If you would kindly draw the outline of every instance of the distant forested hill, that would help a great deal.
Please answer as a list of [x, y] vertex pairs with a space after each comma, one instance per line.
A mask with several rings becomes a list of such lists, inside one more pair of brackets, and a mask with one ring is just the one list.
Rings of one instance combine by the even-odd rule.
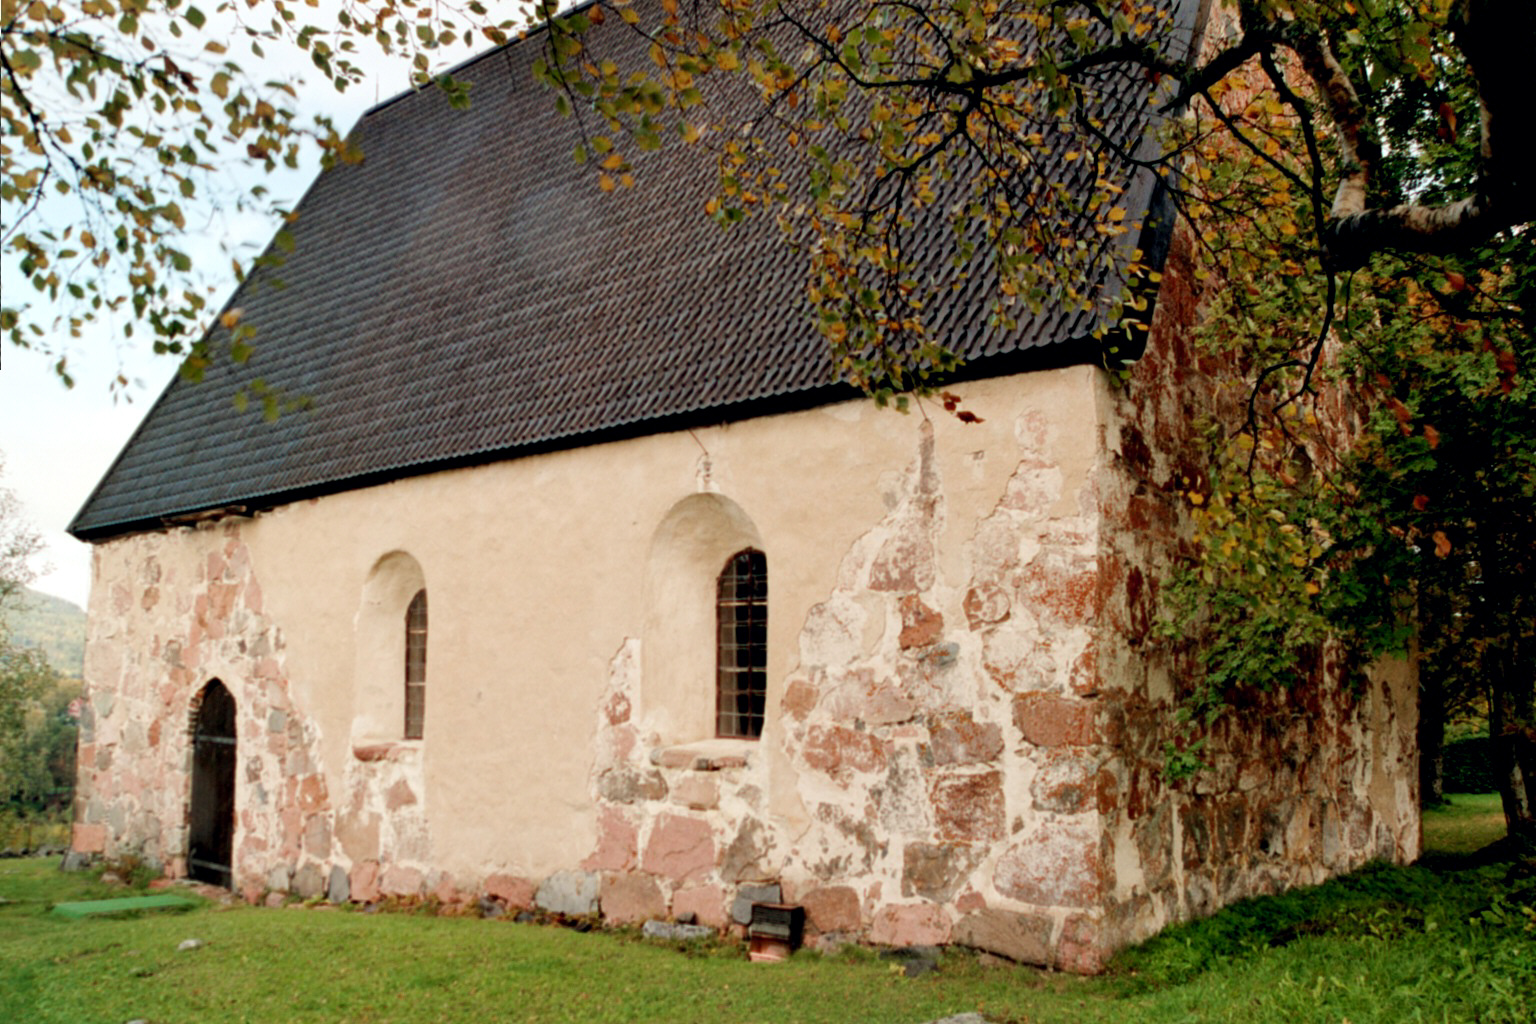
[[81, 608], [69, 601], [27, 589], [13, 607], [7, 608], [6, 619], [13, 641], [22, 645], [39, 647], [44, 650], [52, 667], [63, 675], [79, 679], [83, 671], [83, 653], [86, 634], [86, 614]]

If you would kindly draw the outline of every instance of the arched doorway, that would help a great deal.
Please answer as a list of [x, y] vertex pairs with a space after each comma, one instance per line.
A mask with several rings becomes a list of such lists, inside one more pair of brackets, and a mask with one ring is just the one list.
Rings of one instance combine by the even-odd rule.
[[193, 734], [192, 785], [189, 819], [188, 873], [191, 878], [226, 887], [230, 887], [234, 823], [234, 792], [236, 768], [236, 709], [233, 697], [220, 681], [215, 679], [204, 688], [197, 706]]

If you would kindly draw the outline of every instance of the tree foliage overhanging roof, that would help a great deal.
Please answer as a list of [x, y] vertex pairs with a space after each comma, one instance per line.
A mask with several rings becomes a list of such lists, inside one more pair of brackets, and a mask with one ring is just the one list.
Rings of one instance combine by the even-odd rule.
[[[557, 113], [555, 93], [533, 81], [537, 37], [492, 50], [454, 71], [473, 99], [467, 111], [452, 109], [452, 93], [428, 88], [382, 104], [363, 117], [353, 136], [363, 160], [339, 163], [318, 178], [265, 258], [239, 288], [209, 339], [224, 352], [195, 379], [175, 378], [69, 528], [85, 540], [143, 529], [222, 507], [257, 508], [431, 470], [845, 399], [856, 392], [834, 381], [829, 353], [806, 298], [807, 259], [769, 215], [751, 216], [722, 230], [703, 210], [718, 184], [714, 162], [676, 141], [636, 159], [633, 187], [609, 193], [574, 158], [582, 121]], [[1080, 286], [1105, 304], [1050, 302], [1000, 323], [986, 271], [953, 274], [958, 242], [947, 221], [958, 193], [911, 232], [942, 297], [927, 314], [927, 331], [965, 360], [962, 377], [1100, 359], [1099, 340], [1122, 284], [1105, 259]], [[1104, 77], [1098, 102], [1121, 134], [1134, 139], [1147, 124], [1147, 77], [1131, 69]], [[1077, 157], [1066, 133], [1043, 146], [1043, 174], [1081, 182], [1085, 197], [1103, 169]], [[1120, 168], [1126, 227], [1141, 226], [1152, 198], [1151, 176]], [[647, 44], [612, 20], [609, 53], [640, 62]], [[1088, 215], [1080, 226], [1090, 244], [1128, 250], [1137, 233], [1108, 239]], [[232, 404], [293, 408], [272, 420]], [[755, 101], [726, 83], [715, 102]]]

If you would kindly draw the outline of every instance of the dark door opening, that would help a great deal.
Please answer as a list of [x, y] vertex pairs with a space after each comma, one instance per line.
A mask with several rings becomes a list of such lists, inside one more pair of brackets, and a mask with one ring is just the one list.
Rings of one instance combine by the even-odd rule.
[[236, 713], [234, 699], [220, 681], [214, 680], [206, 686], [198, 709], [193, 740], [192, 787], [189, 823], [188, 873], [191, 878], [227, 888], [231, 886], [234, 821], [234, 792], [236, 768]]

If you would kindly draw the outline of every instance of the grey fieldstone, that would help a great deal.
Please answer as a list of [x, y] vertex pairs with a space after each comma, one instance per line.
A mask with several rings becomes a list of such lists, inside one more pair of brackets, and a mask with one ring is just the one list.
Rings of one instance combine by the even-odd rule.
[[904, 851], [902, 890], [904, 896], [916, 895], [936, 902], [947, 902], [957, 890], [971, 869], [974, 857], [968, 844], [934, 844], [915, 842], [907, 845]]
[[547, 877], [537, 889], [534, 902], [537, 907], [551, 913], [574, 916], [595, 914], [598, 909], [600, 879], [597, 874], [577, 871], [563, 871]]
[[188, 938], [178, 944], [177, 949], [180, 952], [194, 951], [202, 948], [206, 945], [205, 941], [198, 938]]
[[719, 875], [723, 880], [738, 882], [749, 880], [759, 880], [770, 876], [774, 873], [763, 869], [762, 862], [768, 852], [768, 839], [761, 822], [756, 819], [748, 819], [726, 851], [719, 868]]
[[660, 800], [666, 798], [669, 789], [661, 773], [653, 770], [643, 772], [627, 765], [603, 773], [598, 780], [599, 794], [603, 799], [618, 803], [630, 804], [646, 800]]
[[715, 934], [715, 929], [700, 925], [675, 923], [658, 920], [648, 920], [642, 927], [642, 932], [646, 937], [670, 940], [687, 940], [711, 937]]
[[751, 924], [752, 904], [757, 903], [778, 903], [782, 901], [782, 889], [777, 883], [767, 885], [744, 885], [739, 887], [731, 909], [732, 920], [737, 924], [746, 925]]
[[91, 855], [75, 851], [65, 853], [60, 865], [60, 870], [64, 872], [75, 872], [84, 870], [90, 866], [92, 859]]
[[321, 867], [313, 862], [305, 863], [295, 874], [292, 882], [293, 892], [302, 899], [307, 900], [315, 899], [321, 896], [325, 889], [326, 882]]
[[960, 648], [959, 644], [955, 642], [948, 642], [935, 647], [929, 655], [930, 662], [937, 668], [946, 669], [956, 664], [959, 658]]
[[349, 876], [346, 870], [338, 864], [331, 869], [327, 890], [327, 898], [331, 903], [338, 904], [349, 902], [350, 897], [350, 889]]
[[135, 721], [129, 723], [127, 728], [122, 732], [121, 747], [124, 753], [131, 755], [138, 755], [148, 748], [147, 730], [142, 723]]

